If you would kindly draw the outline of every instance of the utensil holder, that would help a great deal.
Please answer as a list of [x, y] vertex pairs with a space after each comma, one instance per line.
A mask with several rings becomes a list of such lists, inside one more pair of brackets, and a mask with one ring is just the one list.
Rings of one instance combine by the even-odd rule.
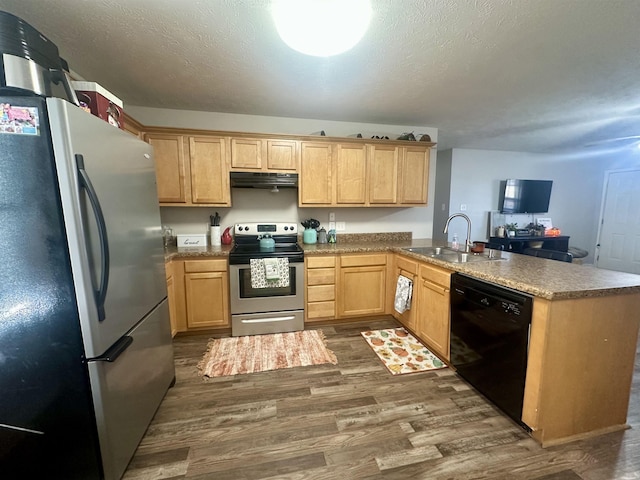
[[221, 246], [221, 235], [220, 226], [211, 226], [210, 229], [210, 242], [211, 246]]
[[309, 228], [304, 230], [303, 235], [303, 243], [306, 244], [316, 244], [317, 242], [317, 231], [314, 229], [309, 229]]

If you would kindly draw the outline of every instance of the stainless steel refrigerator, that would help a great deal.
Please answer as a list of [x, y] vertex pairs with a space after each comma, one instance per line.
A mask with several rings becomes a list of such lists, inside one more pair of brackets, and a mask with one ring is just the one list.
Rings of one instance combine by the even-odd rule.
[[175, 379], [165, 277], [163, 247], [152, 150], [146, 143], [61, 99], [36, 96], [0, 97], [0, 474], [1, 478], [120, 479], [166, 392]]

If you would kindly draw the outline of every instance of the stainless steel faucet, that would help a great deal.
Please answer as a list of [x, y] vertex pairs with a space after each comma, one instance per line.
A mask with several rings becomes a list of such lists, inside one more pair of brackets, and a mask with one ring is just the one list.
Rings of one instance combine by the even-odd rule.
[[470, 218], [466, 215], [462, 213], [456, 213], [448, 217], [445, 225], [443, 233], [448, 233], [448, 229], [450, 221], [456, 217], [460, 217], [464, 218], [467, 222], [467, 234], [466, 238], [464, 251], [469, 252], [470, 250], [471, 242], [470, 238], [471, 234], [471, 222]]

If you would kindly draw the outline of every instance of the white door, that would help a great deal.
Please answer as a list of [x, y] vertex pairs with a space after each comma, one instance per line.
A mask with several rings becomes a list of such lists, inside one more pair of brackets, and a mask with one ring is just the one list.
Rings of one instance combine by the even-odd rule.
[[595, 260], [595, 265], [601, 268], [631, 273], [640, 274], [640, 170], [610, 171], [605, 177], [604, 197]]

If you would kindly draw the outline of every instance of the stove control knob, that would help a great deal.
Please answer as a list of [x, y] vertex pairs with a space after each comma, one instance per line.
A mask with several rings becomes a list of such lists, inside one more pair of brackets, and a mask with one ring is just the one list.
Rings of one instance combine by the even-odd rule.
[[292, 225], [290, 228], [293, 232], [295, 230], [295, 226]]
[[244, 229], [245, 231], [249, 231], [249, 227], [247, 226], [245, 226]]
[[284, 230], [286, 231], [290, 228], [288, 226], [284, 226]]

